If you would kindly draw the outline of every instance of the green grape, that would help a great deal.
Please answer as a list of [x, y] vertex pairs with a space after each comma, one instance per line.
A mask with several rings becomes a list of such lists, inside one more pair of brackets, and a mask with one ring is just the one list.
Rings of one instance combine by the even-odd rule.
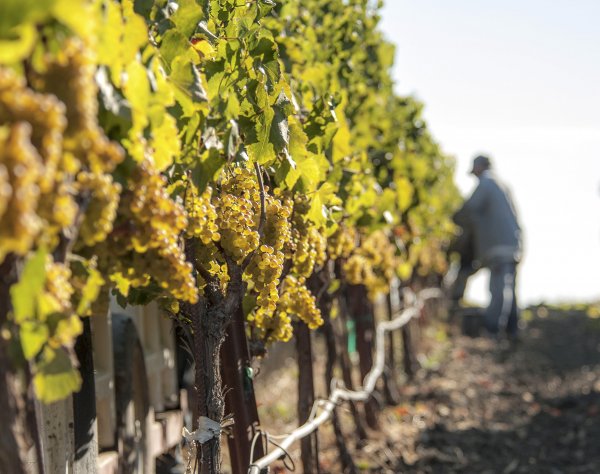
[[306, 218], [306, 214], [310, 209], [310, 203], [307, 196], [300, 194], [295, 196], [291, 218], [291, 222], [292, 226], [290, 238], [286, 243], [283, 250], [286, 257], [292, 261], [292, 273], [304, 277], [309, 277], [315, 268], [321, 266], [325, 263], [326, 259], [327, 240], [322, 229], [316, 227]]

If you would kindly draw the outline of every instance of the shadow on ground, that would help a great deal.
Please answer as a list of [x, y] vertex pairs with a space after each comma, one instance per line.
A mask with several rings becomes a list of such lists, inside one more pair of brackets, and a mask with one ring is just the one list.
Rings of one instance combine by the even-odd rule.
[[407, 405], [417, 407], [407, 418], [422, 425], [410, 444], [404, 444], [400, 462], [393, 471], [411, 473], [542, 473], [556, 474], [581, 473], [600, 473], [600, 320], [588, 318], [583, 312], [565, 311], [550, 311], [546, 318], [534, 318], [523, 335], [522, 345], [498, 358], [498, 349], [491, 342], [478, 339], [459, 338], [447, 362], [437, 372], [422, 375], [406, 393], [411, 398]]

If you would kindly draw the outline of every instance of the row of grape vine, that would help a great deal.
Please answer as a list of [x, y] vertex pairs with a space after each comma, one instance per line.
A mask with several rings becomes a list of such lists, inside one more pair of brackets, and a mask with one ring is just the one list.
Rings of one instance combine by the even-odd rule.
[[[23, 453], [32, 441], [32, 393], [45, 404], [65, 398], [82, 386], [73, 346], [83, 327], [81, 319], [106, 310], [111, 292], [122, 305], [158, 302], [166, 313], [192, 329], [198, 392], [196, 414], [219, 421], [224, 417], [218, 356], [232, 315], [243, 307], [250, 340], [258, 347], [289, 340], [298, 321], [314, 330], [324, 324], [317, 298], [345, 284], [365, 285], [370, 299], [389, 290], [389, 280], [445, 271], [445, 247], [453, 229], [449, 217], [459, 195], [452, 181], [453, 161], [441, 152], [421, 117], [422, 107], [415, 99], [395, 95], [390, 71], [394, 51], [378, 29], [380, 5], [366, 0], [155, 0], [5, 1], [0, 12], [0, 311], [1, 336], [0, 363], [5, 382], [0, 399], [14, 409], [5, 420], [11, 428], [7, 465], [22, 473]], [[219, 440], [214, 439], [199, 454], [212, 471], [218, 470]], [[339, 270], [322, 288], [307, 285], [310, 279], [336, 262]]]

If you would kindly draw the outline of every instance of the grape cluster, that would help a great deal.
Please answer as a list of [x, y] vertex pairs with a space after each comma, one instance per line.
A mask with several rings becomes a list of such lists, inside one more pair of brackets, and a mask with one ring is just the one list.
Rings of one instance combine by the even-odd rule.
[[106, 137], [97, 120], [98, 112], [98, 104], [97, 99], [98, 89], [94, 79], [96, 68], [93, 54], [77, 38], [69, 38], [64, 42], [60, 51], [47, 59], [45, 70], [32, 74], [31, 81], [39, 89], [58, 98], [66, 107], [67, 126], [65, 132], [65, 140], [64, 147], [69, 152], [84, 166], [95, 173], [101, 173], [112, 172], [117, 165], [123, 161], [124, 156], [121, 148]]
[[188, 224], [183, 206], [171, 198], [167, 190], [167, 182], [149, 159], [136, 166], [129, 179], [127, 188], [122, 194], [118, 210], [118, 217], [113, 231], [105, 242], [105, 248], [103, 253], [104, 263], [118, 279], [125, 279], [134, 287], [144, 287], [154, 282], [164, 291], [175, 298], [191, 302], [197, 302], [198, 292], [190, 263], [186, 262], [185, 255], [179, 244], [179, 236], [186, 228]]
[[73, 236], [79, 235], [73, 228], [78, 224], [78, 213], [83, 214], [83, 228], [79, 234], [84, 245], [92, 245], [104, 239], [111, 228], [120, 189], [112, 180], [111, 173], [124, 156], [120, 147], [108, 139], [97, 123], [97, 88], [94, 81], [95, 66], [91, 55], [77, 39], [67, 39], [56, 54], [43, 56], [28, 73], [30, 88], [23, 78], [8, 70], [0, 68], [0, 131], [1, 153], [0, 190], [0, 223], [1, 228], [0, 261], [10, 252], [23, 257], [37, 245], [52, 249], [58, 244], [60, 235]]
[[25, 255], [33, 245], [35, 239], [43, 224], [37, 213], [37, 209], [40, 192], [37, 184], [43, 172], [43, 166], [39, 155], [31, 143], [31, 126], [25, 122], [19, 122], [9, 127], [6, 136], [0, 136], [0, 161], [6, 181], [3, 186], [4, 209], [0, 216], [0, 261], [3, 261], [6, 255], [12, 252], [18, 255]]
[[315, 226], [312, 223], [306, 216], [310, 208], [310, 204], [307, 196], [303, 195], [296, 195], [293, 208], [291, 238], [285, 249], [286, 257], [292, 261], [292, 272], [298, 275], [306, 278], [310, 276], [315, 268], [323, 265], [326, 260], [327, 240], [322, 229]]
[[[107, 138], [97, 122], [98, 107], [97, 100], [97, 87], [94, 80], [95, 66], [93, 54], [78, 40], [72, 37], [64, 42], [60, 51], [47, 59], [43, 70], [31, 74], [31, 81], [36, 88], [58, 98], [66, 108], [66, 126], [63, 139], [63, 152], [58, 164], [56, 180], [52, 190], [53, 200], [44, 200], [39, 212], [45, 219], [50, 227], [54, 227], [57, 232], [69, 225], [70, 210], [75, 218], [77, 210], [73, 195], [79, 196], [79, 201], [85, 203], [84, 228], [80, 234], [84, 245], [90, 246], [103, 240], [112, 227], [120, 189], [113, 181], [110, 174], [124, 158], [122, 149]], [[75, 186], [67, 185], [75, 180]], [[72, 175], [77, 175], [73, 181]], [[99, 219], [95, 226], [93, 222]]]
[[260, 217], [260, 192], [257, 178], [251, 170], [236, 167], [232, 174], [226, 177], [221, 184], [221, 193], [217, 198], [215, 204], [217, 215], [217, 223], [220, 233], [220, 245], [229, 257], [233, 258], [236, 263], [241, 264], [245, 257], [259, 247], [259, 236], [258, 229]]
[[288, 274], [283, 283], [282, 293], [277, 308], [278, 317], [284, 319], [294, 315], [304, 322], [311, 329], [315, 329], [319, 327], [324, 323], [319, 308], [317, 307], [315, 298], [308, 289], [303, 278], [297, 278]]
[[41, 193], [48, 193], [53, 188], [57, 170], [63, 155], [63, 134], [67, 124], [65, 114], [67, 109], [55, 96], [36, 92], [27, 86], [25, 80], [9, 70], [0, 68], [0, 125], [7, 125], [19, 123], [28, 123], [30, 128], [29, 137], [30, 146], [34, 147], [39, 155], [40, 167], [43, 167], [43, 172], [37, 181]]
[[326, 260], [327, 239], [323, 233], [315, 226], [309, 226], [303, 234], [299, 234], [296, 241], [296, 251], [292, 257], [293, 264], [292, 271], [296, 274], [304, 277], [308, 277], [313, 273], [314, 269], [322, 266]]
[[59, 188], [59, 193], [54, 192], [57, 168], [62, 154], [62, 134], [66, 125], [64, 105], [53, 96], [38, 93], [27, 87], [25, 81], [8, 70], [0, 68], [0, 160], [5, 180], [0, 192], [3, 210], [0, 214], [0, 262], [10, 252], [23, 257], [34, 245], [42, 232], [54, 238], [58, 230], [46, 218], [45, 209], [50, 208], [57, 212], [57, 221], [66, 226], [71, 225], [75, 220], [76, 208], [67, 183], [62, 184]]
[[108, 174], [96, 174], [88, 172], [80, 172], [77, 177], [77, 188], [80, 194], [84, 194], [89, 196], [89, 202], [82, 222], [79, 231], [79, 237], [86, 246], [92, 246], [105, 240], [107, 236], [112, 230], [118, 206], [121, 189], [121, 185], [114, 182], [112, 176]]
[[265, 200], [266, 217], [263, 234], [262, 244], [257, 250], [244, 274], [245, 279], [250, 282], [252, 288], [256, 294], [256, 307], [253, 313], [248, 318], [254, 325], [262, 331], [266, 331], [270, 334], [280, 340], [286, 336], [273, 326], [273, 317], [279, 297], [278, 287], [283, 269], [285, 257], [283, 250], [291, 237], [291, 228], [289, 219], [291, 215], [293, 203], [290, 199], [266, 195]]
[[387, 235], [384, 231], [376, 231], [364, 238], [360, 245], [344, 264], [343, 268], [345, 276], [348, 282], [352, 284], [362, 284], [367, 287], [369, 298], [373, 300], [381, 293], [387, 293], [389, 290], [389, 284], [395, 275], [398, 260], [396, 256], [396, 250]]
[[213, 190], [209, 185], [200, 195], [195, 186], [184, 176], [178, 184], [184, 187], [184, 207], [186, 212], [188, 223], [185, 233], [187, 238], [197, 238], [205, 245], [209, 245], [220, 240], [221, 237], [217, 223], [217, 213], [212, 201]]
[[339, 258], [346, 258], [351, 255], [351, 254], [356, 247], [357, 239], [357, 233], [354, 227], [344, 224], [340, 224], [333, 234], [327, 239], [327, 254], [331, 260], [336, 260]]

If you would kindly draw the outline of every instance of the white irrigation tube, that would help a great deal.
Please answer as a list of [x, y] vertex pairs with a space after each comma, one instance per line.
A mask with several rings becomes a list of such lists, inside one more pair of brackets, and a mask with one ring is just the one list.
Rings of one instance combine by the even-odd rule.
[[[331, 381], [333, 389], [328, 399], [315, 401], [311, 415], [307, 421], [289, 434], [273, 451], [252, 463], [248, 469], [248, 474], [260, 474], [261, 470], [266, 468], [275, 461], [287, 453], [287, 449], [295, 442], [307, 436], [328, 420], [339, 401], [367, 401], [374, 389], [376, 382], [383, 372], [385, 361], [385, 333], [403, 327], [412, 319], [419, 316], [424, 302], [429, 299], [439, 297], [443, 295], [442, 291], [436, 288], [429, 288], [421, 291], [416, 295], [411, 291], [405, 292], [405, 300], [411, 301], [411, 306], [401, 311], [399, 315], [391, 320], [378, 323], [376, 330], [375, 347], [375, 364], [365, 377], [363, 388], [355, 391], [346, 389], [335, 379]], [[323, 406], [321, 413], [316, 416], [317, 406]]]

